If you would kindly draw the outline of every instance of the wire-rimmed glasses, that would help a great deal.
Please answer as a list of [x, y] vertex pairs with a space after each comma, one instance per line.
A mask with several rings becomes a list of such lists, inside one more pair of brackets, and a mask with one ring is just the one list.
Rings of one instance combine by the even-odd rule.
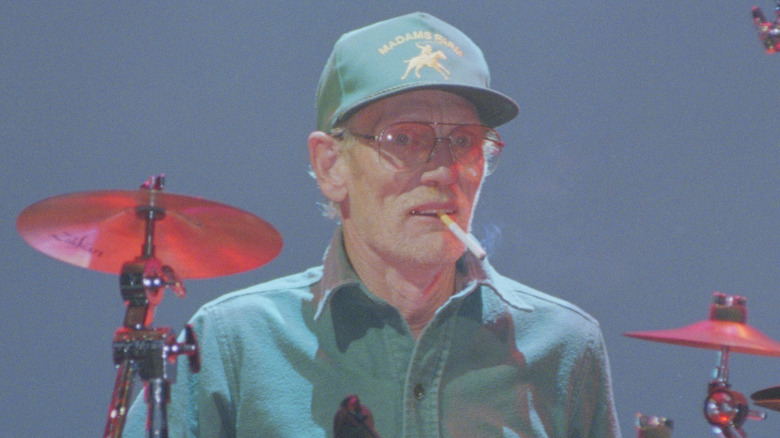
[[[501, 150], [504, 145], [497, 131], [485, 125], [424, 122], [396, 122], [387, 126], [376, 136], [354, 132], [348, 128], [338, 128], [330, 134], [336, 137], [342, 136], [346, 132], [355, 137], [376, 143], [380, 163], [389, 170], [395, 172], [409, 172], [420, 168], [430, 161], [436, 152], [436, 145], [441, 142], [447, 145], [453, 159], [466, 167], [484, 166], [485, 175], [492, 173], [496, 166]], [[446, 136], [441, 137], [436, 135], [436, 127], [450, 128]]]

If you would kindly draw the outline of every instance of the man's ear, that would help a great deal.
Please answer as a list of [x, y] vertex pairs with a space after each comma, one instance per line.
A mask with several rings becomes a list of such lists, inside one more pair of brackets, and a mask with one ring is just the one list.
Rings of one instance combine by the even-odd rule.
[[323, 131], [313, 131], [308, 138], [308, 143], [310, 163], [320, 189], [326, 198], [336, 203], [341, 203], [347, 197], [346, 180], [345, 175], [347, 170], [345, 160], [341, 153], [338, 141]]

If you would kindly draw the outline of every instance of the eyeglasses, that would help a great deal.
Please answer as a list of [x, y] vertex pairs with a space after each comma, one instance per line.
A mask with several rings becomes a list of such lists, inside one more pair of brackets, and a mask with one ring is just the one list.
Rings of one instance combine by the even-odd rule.
[[[347, 132], [355, 137], [376, 142], [379, 160], [384, 167], [393, 172], [408, 172], [418, 169], [430, 161], [434, 155], [436, 145], [440, 142], [446, 143], [453, 159], [467, 167], [484, 166], [485, 175], [492, 173], [497, 163], [503, 144], [497, 131], [489, 127], [476, 124], [432, 123], [424, 122], [396, 122], [385, 127], [380, 134], [376, 136], [358, 133], [345, 128], [330, 133], [336, 138]], [[436, 126], [452, 127], [446, 137], [438, 137], [435, 130]]]

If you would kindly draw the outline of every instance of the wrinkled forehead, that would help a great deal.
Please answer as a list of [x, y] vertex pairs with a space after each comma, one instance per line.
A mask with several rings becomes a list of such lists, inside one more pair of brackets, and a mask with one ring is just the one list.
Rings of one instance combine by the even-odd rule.
[[476, 124], [480, 123], [477, 111], [473, 104], [468, 100], [456, 94], [440, 90], [416, 90], [391, 96], [372, 103], [356, 112], [346, 123], [351, 129], [375, 132], [390, 124], [401, 121], [414, 121], [463, 124]]

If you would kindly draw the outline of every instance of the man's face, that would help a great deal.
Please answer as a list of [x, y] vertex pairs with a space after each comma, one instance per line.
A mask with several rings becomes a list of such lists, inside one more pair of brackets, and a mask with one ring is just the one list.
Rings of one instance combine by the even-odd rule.
[[[359, 140], [344, 151], [348, 169], [346, 181], [347, 197], [341, 205], [345, 241], [352, 256], [370, 255], [379, 257], [383, 262], [398, 266], [436, 265], [453, 263], [464, 252], [464, 246], [439, 219], [437, 212], [448, 213], [464, 230], [468, 230], [482, 181], [484, 171], [481, 165], [466, 167], [453, 159], [446, 142], [439, 142], [430, 161], [415, 170], [400, 173], [389, 170], [380, 163], [375, 143]], [[466, 124], [480, 124], [474, 106], [465, 99], [454, 94], [438, 90], [421, 90], [399, 94], [374, 103], [362, 109], [351, 118], [347, 126], [351, 132], [378, 136], [385, 127], [395, 122], [408, 121]], [[435, 126], [437, 136], [446, 137], [453, 126]]]

